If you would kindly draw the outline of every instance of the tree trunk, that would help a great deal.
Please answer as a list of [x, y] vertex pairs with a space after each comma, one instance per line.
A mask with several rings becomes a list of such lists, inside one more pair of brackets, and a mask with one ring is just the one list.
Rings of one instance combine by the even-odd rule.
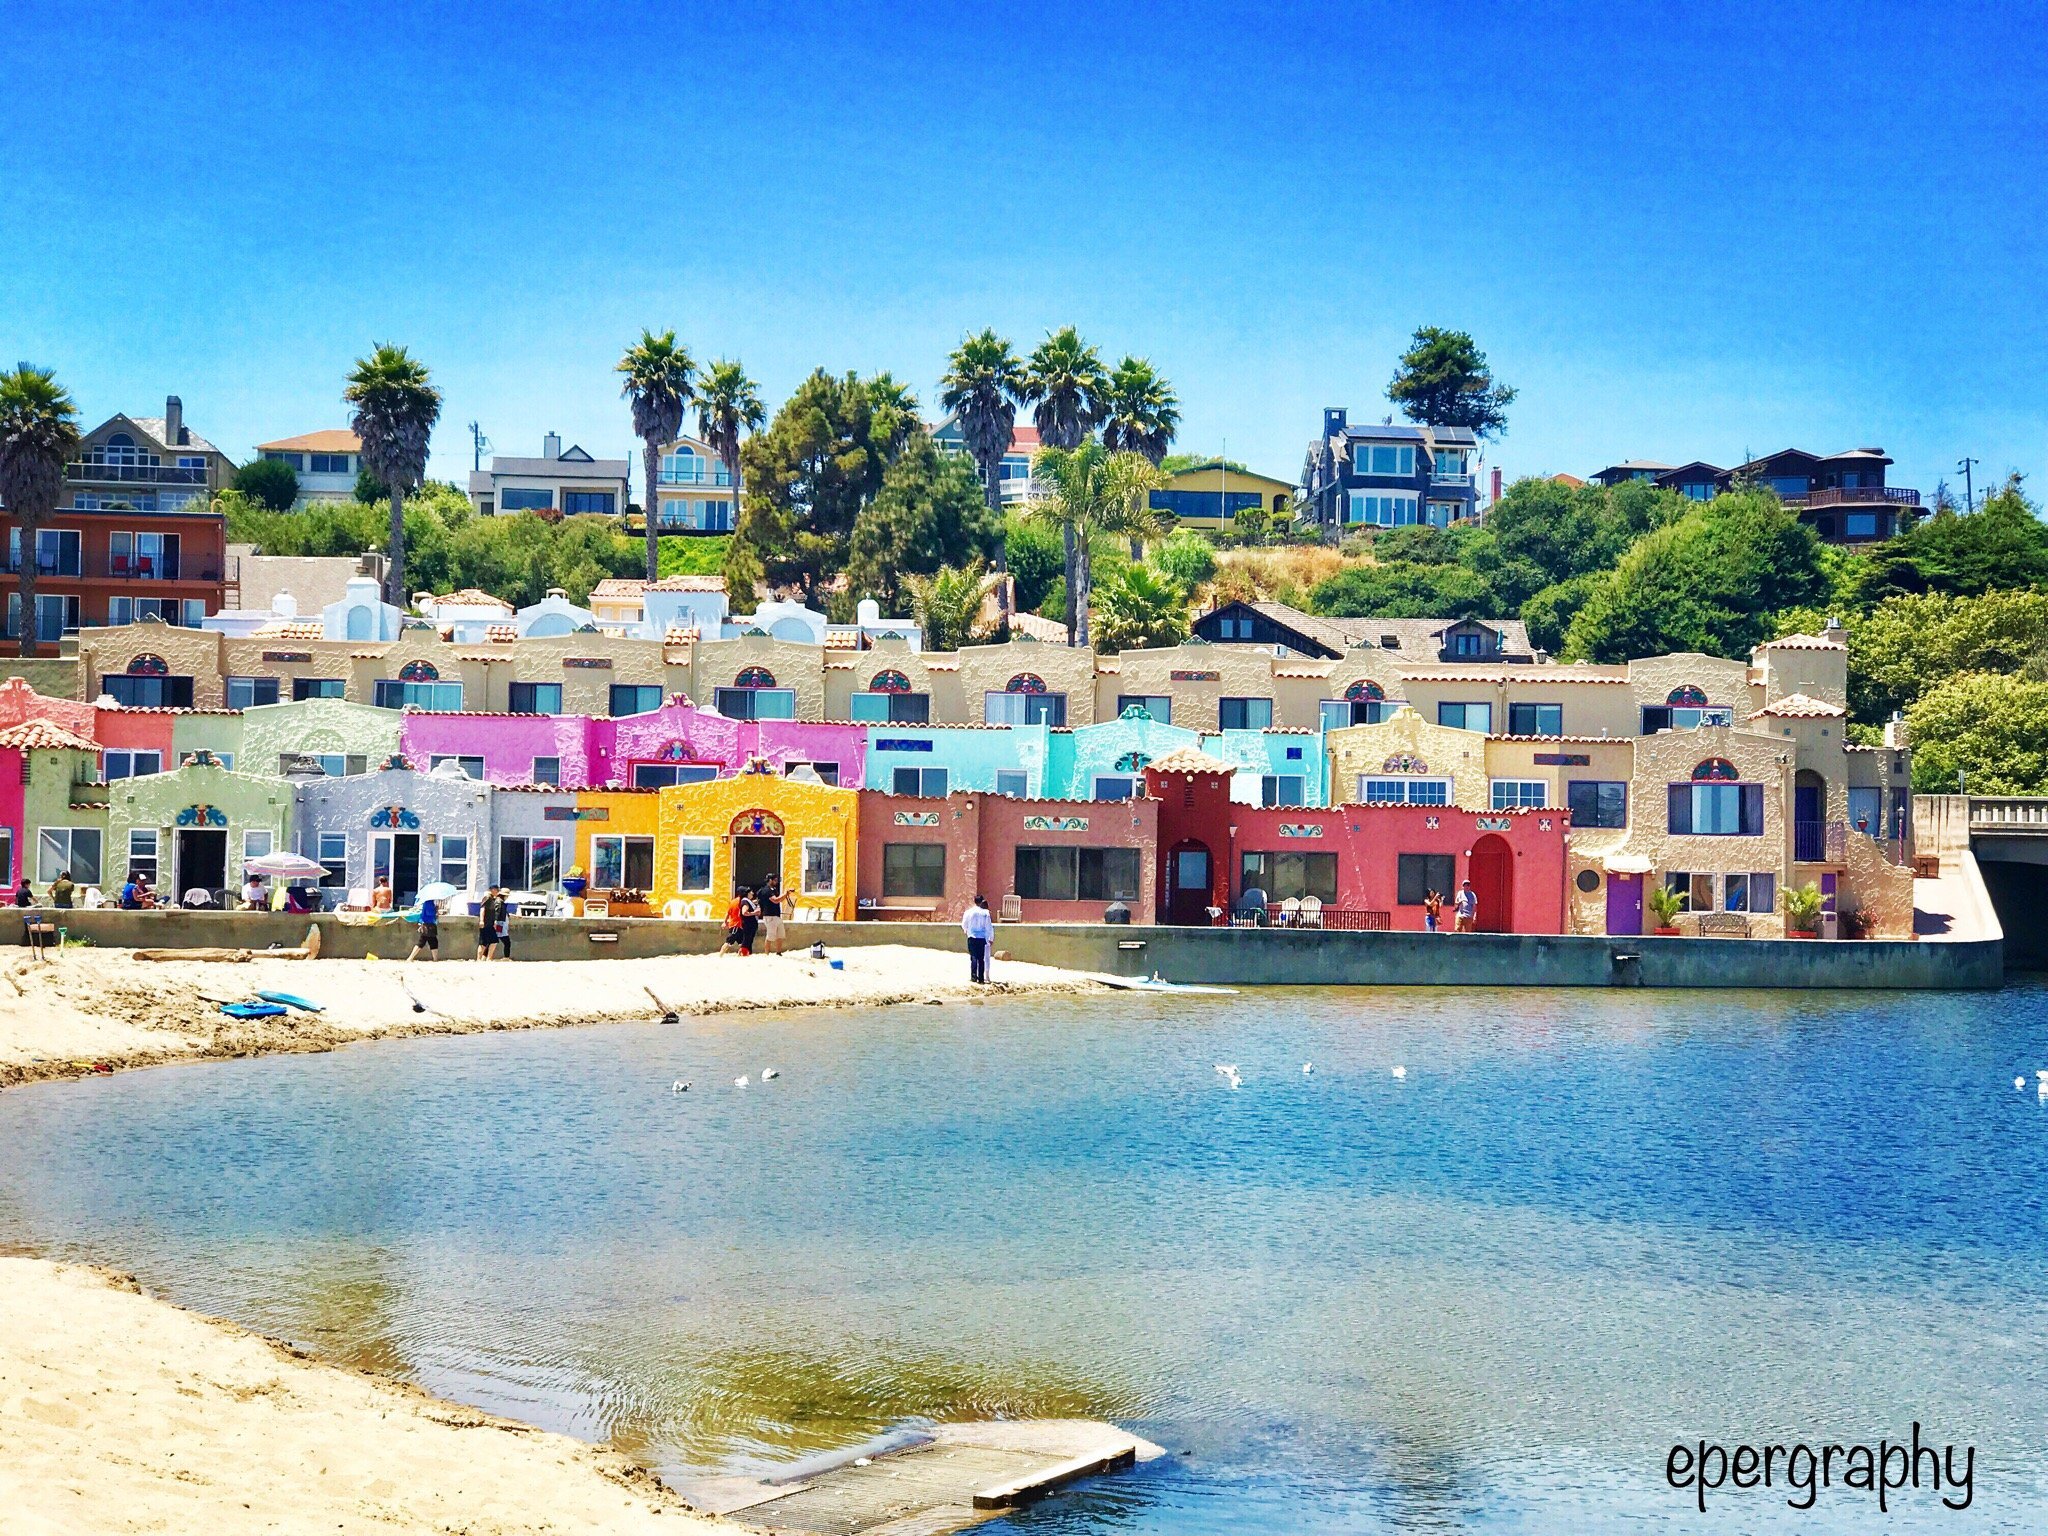
[[643, 444], [643, 461], [645, 485], [644, 498], [645, 565], [645, 580], [650, 585], [658, 581], [658, 541], [656, 522], [658, 509], [657, 482], [659, 463], [660, 445], [650, 438]]
[[1069, 646], [1078, 645], [1076, 622], [1075, 593], [1078, 579], [1077, 568], [1077, 541], [1074, 527], [1070, 524], [1063, 528], [1064, 546], [1064, 575], [1066, 587], [1066, 623]]
[[403, 523], [404, 491], [399, 481], [404, 477], [395, 475], [390, 490], [391, 499], [387, 581], [387, 600], [404, 614], [408, 605], [408, 594], [405, 587], [405, 539]]
[[997, 520], [999, 533], [995, 554], [995, 571], [998, 578], [997, 587], [1000, 623], [1005, 626], [1012, 611], [1012, 592], [1007, 577], [1007, 554], [1004, 513], [1001, 494], [1000, 470], [1001, 458], [980, 465], [985, 501]]
[[1089, 614], [1089, 601], [1092, 591], [1092, 553], [1087, 538], [1077, 540], [1076, 560], [1077, 582], [1070, 605], [1077, 622], [1077, 644], [1085, 649], [1090, 643]]
[[35, 590], [38, 571], [37, 556], [37, 534], [41, 521], [40, 514], [25, 509], [17, 518], [21, 542], [21, 562], [18, 578], [20, 608], [18, 653], [23, 659], [35, 655], [36, 639]]
[[732, 458], [725, 462], [732, 485], [731, 532], [737, 532], [743, 503], [742, 467], [737, 442], [735, 438]]

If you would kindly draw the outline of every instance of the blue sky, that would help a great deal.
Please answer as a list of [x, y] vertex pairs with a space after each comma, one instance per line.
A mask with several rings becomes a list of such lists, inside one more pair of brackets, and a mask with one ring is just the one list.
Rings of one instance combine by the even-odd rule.
[[1110, 355], [1149, 355], [1183, 397], [1183, 447], [1230, 453], [1291, 479], [1326, 403], [1376, 418], [1395, 356], [1418, 323], [1468, 328], [1521, 395], [1494, 459], [1511, 473], [1589, 470], [1622, 457], [1733, 462], [1745, 451], [1883, 444], [1899, 461], [1892, 480], [1928, 490], [1968, 452], [1984, 477], [2048, 469], [2048, 13], [2042, 5], [1232, 6], [275, 6], [139, 7], [12, 3], [0, 9], [0, 49], [37, 67], [0, 140], [0, 356], [56, 366], [92, 420], [182, 395], [189, 423], [228, 449], [344, 422], [340, 380], [371, 340], [402, 340], [431, 365], [448, 398], [432, 472], [460, 476], [474, 418], [503, 452], [533, 452], [549, 428], [598, 452], [625, 452], [629, 423], [609, 368], [640, 326], [675, 327], [701, 357], [739, 356], [775, 402], [812, 367], [894, 371], [930, 402], [945, 354], [966, 330], [993, 324], [1022, 348], [1069, 321]]

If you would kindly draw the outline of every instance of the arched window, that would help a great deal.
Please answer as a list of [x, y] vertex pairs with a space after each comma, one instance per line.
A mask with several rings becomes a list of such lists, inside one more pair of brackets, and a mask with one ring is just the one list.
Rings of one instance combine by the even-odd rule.
[[1386, 700], [1383, 688], [1376, 682], [1369, 679], [1362, 679], [1354, 682], [1345, 692], [1344, 699], [1350, 702], [1380, 702]]
[[1047, 686], [1043, 678], [1035, 674], [1021, 673], [1011, 678], [1006, 687], [1006, 692], [1016, 694], [1043, 694], [1047, 692]]
[[735, 679], [734, 687], [748, 689], [772, 689], [777, 685], [774, 676], [766, 667], [750, 666], [740, 671]]
[[416, 659], [402, 665], [397, 679], [404, 683], [434, 682], [439, 679], [438, 669], [430, 662]]
[[106, 446], [110, 448], [123, 447], [132, 449], [135, 445], [132, 437], [125, 433], [118, 432], [108, 437]]
[[1699, 686], [1687, 684], [1673, 689], [1668, 696], [1667, 703], [1672, 706], [1694, 708], [1706, 706], [1709, 702], [1707, 693]]
[[1717, 757], [1704, 760], [1693, 769], [1691, 777], [1696, 781], [1738, 781], [1740, 776], [1734, 765], [1726, 759]]
[[167, 676], [169, 672], [168, 664], [165, 659], [152, 653], [141, 653], [132, 657], [127, 666], [126, 671], [128, 675], [139, 676]]
[[869, 691], [877, 693], [911, 693], [911, 685], [906, 675], [899, 670], [886, 669], [876, 673], [871, 680]]

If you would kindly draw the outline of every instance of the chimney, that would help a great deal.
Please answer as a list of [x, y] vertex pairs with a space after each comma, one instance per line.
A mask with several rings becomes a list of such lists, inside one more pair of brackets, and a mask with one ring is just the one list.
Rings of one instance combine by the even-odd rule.
[[1326, 438], [1342, 434], [1347, 426], [1347, 408], [1325, 408], [1323, 413], [1324, 419], [1324, 434]]
[[181, 398], [175, 395], [167, 397], [165, 412], [165, 446], [182, 446], [190, 441], [183, 422]]
[[1503, 488], [1503, 475], [1500, 467], [1496, 466], [1491, 470], [1490, 495], [1490, 503], [1497, 503], [1501, 500]]
[[549, 461], [559, 460], [561, 453], [561, 440], [559, 434], [550, 432], [544, 436], [543, 449], [543, 457]]

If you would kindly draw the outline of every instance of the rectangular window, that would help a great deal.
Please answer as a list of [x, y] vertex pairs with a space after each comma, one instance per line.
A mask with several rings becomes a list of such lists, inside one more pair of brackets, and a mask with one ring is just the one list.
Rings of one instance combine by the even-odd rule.
[[1122, 801], [1132, 799], [1135, 793], [1135, 779], [1127, 775], [1099, 775], [1094, 777], [1091, 798], [1100, 801]]
[[795, 777], [799, 769], [807, 767], [825, 784], [836, 786], [839, 782], [839, 772], [840, 766], [837, 762], [790, 760], [785, 763], [784, 770], [785, 776]]
[[248, 860], [267, 857], [273, 849], [273, 833], [268, 829], [245, 829], [243, 843], [243, 858], [245, 865]]
[[537, 756], [533, 759], [531, 781], [535, 784], [542, 784], [556, 786], [560, 784], [561, 761], [559, 756]]
[[673, 785], [707, 782], [718, 778], [719, 768], [717, 764], [693, 763], [639, 763], [633, 767], [633, 786], [642, 789], [667, 787]]
[[1413, 477], [1415, 470], [1415, 447], [1410, 444], [1395, 445], [1359, 443], [1354, 451], [1354, 469], [1357, 474], [1387, 477]]
[[926, 798], [944, 798], [949, 792], [949, 770], [945, 768], [927, 768], [897, 767], [893, 774], [893, 794]]
[[1027, 772], [1015, 770], [998, 770], [995, 775], [995, 794], [1021, 799], [1029, 796], [1029, 781]]
[[1321, 700], [1321, 724], [1324, 731], [1344, 728], [1355, 725], [1381, 723], [1389, 717], [1397, 705], [1394, 701], [1378, 700], [1337, 700]]
[[1492, 705], [1487, 703], [1438, 703], [1438, 725], [1490, 734], [1492, 723]]
[[613, 515], [616, 511], [616, 494], [609, 491], [575, 490], [564, 489], [562, 496], [562, 508], [564, 515]]
[[1728, 707], [1696, 707], [1646, 706], [1642, 710], [1642, 734], [1648, 735], [1671, 729], [1693, 729], [1703, 726], [1726, 726], [1732, 723], [1732, 710]]
[[624, 887], [645, 891], [653, 887], [653, 838], [606, 835], [592, 838], [592, 886], [599, 891]]
[[1337, 898], [1337, 854], [1327, 853], [1253, 851], [1242, 854], [1240, 891], [1257, 888], [1265, 891], [1270, 902], [1312, 896], [1327, 905], [1334, 904]]
[[0, 827], [0, 884], [11, 889], [15, 883], [15, 877], [13, 865], [13, 834], [10, 828]]
[[1373, 527], [1411, 526], [1417, 523], [1419, 502], [1416, 496], [1354, 491], [1350, 493], [1346, 520], [1350, 523]]
[[121, 779], [151, 775], [161, 772], [161, 751], [146, 751], [111, 749], [104, 752], [104, 779], [109, 784]]
[[714, 705], [718, 712], [733, 720], [795, 719], [795, 692], [788, 689], [756, 689], [720, 687], [714, 691]]
[[1128, 695], [1118, 695], [1117, 710], [1119, 717], [1133, 707], [1143, 709], [1152, 721], [1162, 724], [1171, 724], [1172, 696]]
[[485, 762], [482, 756], [450, 754], [433, 754], [430, 758], [430, 771], [450, 762], [457, 764], [466, 776], [473, 780], [482, 781], [485, 777]]
[[984, 723], [1015, 725], [1042, 723], [1055, 728], [1065, 727], [1067, 696], [1063, 693], [1030, 693], [986, 692], [984, 704]]
[[856, 692], [851, 697], [851, 717], [853, 721], [867, 723], [928, 723], [930, 699], [928, 694], [910, 693]]
[[553, 491], [546, 488], [505, 487], [500, 490], [498, 496], [498, 506], [502, 512], [551, 510], [554, 504]]
[[317, 836], [316, 857], [324, 872], [320, 882], [321, 887], [345, 888], [347, 884], [347, 834], [322, 832]]
[[1018, 847], [1015, 852], [1015, 886], [1020, 899], [1042, 900], [1131, 901], [1139, 898], [1139, 850], [1132, 848], [1092, 848], [1068, 846]]
[[45, 828], [38, 832], [38, 883], [48, 883], [67, 870], [75, 883], [82, 886], [99, 884], [101, 880], [102, 832], [93, 828]]
[[609, 691], [609, 713], [614, 718], [656, 711], [662, 706], [663, 697], [660, 685], [612, 684]]
[[1496, 779], [1491, 780], [1491, 808], [1497, 811], [1520, 808], [1542, 809], [1548, 804], [1549, 786], [1546, 780]]
[[231, 677], [225, 679], [226, 707], [239, 710], [279, 703], [280, 681], [275, 677], [261, 676]]
[[459, 682], [408, 682], [380, 678], [375, 683], [373, 702], [379, 708], [398, 709], [410, 707], [429, 712], [461, 712], [463, 705], [463, 685]]
[[159, 874], [159, 834], [157, 830], [136, 828], [129, 831], [126, 872], [130, 878], [143, 873], [153, 882]]
[[1358, 804], [1398, 804], [1449, 805], [1451, 781], [1446, 778], [1429, 778], [1412, 776], [1384, 777], [1361, 775], [1358, 782]]
[[1626, 824], [1628, 786], [1625, 781], [1605, 781], [1573, 780], [1568, 783], [1567, 796], [1573, 829], [1602, 828], [1624, 828]]
[[312, 453], [308, 455], [310, 473], [321, 474], [346, 475], [353, 472], [351, 456], [345, 453], [339, 454]]
[[679, 890], [685, 893], [709, 892], [712, 888], [713, 839], [706, 837], [694, 837], [686, 836], [679, 839]]
[[112, 697], [117, 704], [132, 708], [192, 708], [193, 682], [192, 677], [156, 676], [134, 676], [123, 674], [101, 677], [100, 690]]
[[1668, 831], [1674, 835], [1759, 836], [1763, 831], [1763, 788], [1762, 784], [1688, 782], [1668, 786]]
[[548, 890], [557, 884], [560, 872], [560, 838], [501, 837], [499, 841], [499, 871], [498, 884], [512, 890]]
[[1508, 735], [1556, 737], [1563, 734], [1561, 705], [1512, 703], [1508, 707]]
[[562, 685], [557, 683], [512, 682], [509, 687], [509, 712], [515, 714], [542, 715], [559, 715], [562, 711]]
[[321, 698], [341, 699], [345, 697], [347, 683], [342, 678], [295, 677], [292, 684], [294, 700]]
[[1434, 892], [1448, 904], [1456, 893], [1455, 856], [1450, 854], [1424, 853], [1400, 853], [1397, 862], [1397, 904], [1404, 906], [1422, 906], [1429, 893]]
[[836, 887], [836, 843], [829, 839], [805, 838], [802, 844], [802, 893], [806, 895], [832, 894]]
[[81, 535], [77, 530], [43, 529], [37, 532], [37, 564], [39, 572], [44, 575], [75, 576], [81, 574]]
[[[1697, 881], [1704, 879], [1711, 892], [1711, 874], [1703, 877], [1687, 872], [1667, 871], [1665, 877], [1665, 889], [1678, 898], [1680, 911], [1695, 911], [1693, 895]], [[1710, 896], [1707, 907], [1711, 908]]]
[[1219, 699], [1218, 708], [1219, 730], [1245, 729], [1268, 729], [1272, 726], [1273, 704], [1272, 698], [1226, 697]]
[[939, 843], [895, 843], [883, 845], [883, 897], [944, 897], [947, 847]]
[[1851, 539], [1870, 539], [1878, 536], [1878, 514], [1870, 513], [1850, 512], [1844, 518], [1845, 537]]
[[1301, 775], [1263, 775], [1261, 781], [1261, 805], [1268, 807], [1286, 807], [1301, 806], [1305, 804], [1305, 777]]

